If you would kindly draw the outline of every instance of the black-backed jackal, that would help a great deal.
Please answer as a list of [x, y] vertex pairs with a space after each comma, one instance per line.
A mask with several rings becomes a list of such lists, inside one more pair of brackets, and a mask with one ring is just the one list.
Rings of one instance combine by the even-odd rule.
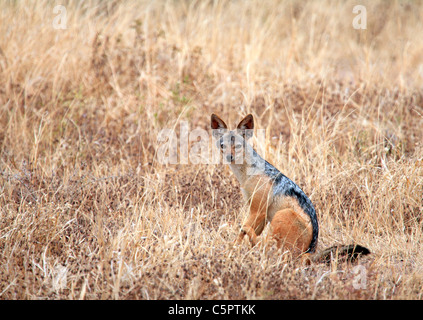
[[290, 251], [296, 256], [300, 255], [304, 258], [314, 260], [329, 260], [331, 254], [337, 251], [339, 255], [345, 255], [354, 259], [360, 254], [369, 254], [369, 250], [359, 245], [341, 246], [334, 246], [317, 255], [309, 255], [315, 253], [318, 241], [319, 227], [315, 210], [311, 201], [298, 185], [284, 175], [272, 165], [262, 158], [247, 141], [252, 137], [254, 130], [254, 122], [253, 117], [250, 113], [240, 122], [235, 130], [230, 131], [224, 121], [216, 115], [211, 114], [211, 127], [218, 147], [223, 155], [224, 160], [230, 167], [240, 184], [243, 195], [249, 206], [249, 213], [235, 242], [240, 243], [246, 234], [253, 246], [258, 242], [257, 237], [261, 234], [267, 222], [270, 222], [270, 236], [277, 241], [278, 247], [282, 246]]

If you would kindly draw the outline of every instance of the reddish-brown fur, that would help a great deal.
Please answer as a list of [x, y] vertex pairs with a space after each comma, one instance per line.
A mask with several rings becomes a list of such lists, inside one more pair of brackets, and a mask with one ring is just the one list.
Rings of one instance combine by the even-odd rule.
[[292, 252], [300, 254], [306, 251], [312, 239], [312, 231], [310, 223], [306, 221], [292, 209], [284, 209], [276, 213], [270, 225], [272, 237], [276, 239], [279, 247], [282, 246], [288, 249]]

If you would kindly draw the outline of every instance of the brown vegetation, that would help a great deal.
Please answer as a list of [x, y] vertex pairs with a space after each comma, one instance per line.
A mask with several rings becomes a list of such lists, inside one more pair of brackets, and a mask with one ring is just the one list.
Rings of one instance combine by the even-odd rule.
[[[67, 30], [52, 27], [54, 3], [47, 1], [5, 1], [0, 6], [0, 254], [0, 299], [345, 299], [421, 299], [423, 283], [423, 231], [423, 62], [422, 5], [417, 2], [364, 1], [368, 18], [367, 30], [353, 29], [353, 1], [175, 1], [88, 1], [67, 3]], [[281, 250], [247, 246], [231, 249], [245, 213], [238, 184], [228, 169], [222, 165], [200, 164], [161, 165], [157, 158], [159, 131], [167, 127], [179, 131], [180, 121], [187, 121], [191, 129], [198, 127], [209, 131], [209, 115], [214, 112], [229, 120], [231, 125], [249, 112], [255, 116], [257, 128], [266, 129], [266, 158], [302, 187], [316, 207], [321, 229], [318, 251], [333, 244], [357, 242], [371, 249], [372, 255], [358, 261], [367, 279], [357, 287], [357, 266], [335, 260], [330, 264], [300, 265]]]

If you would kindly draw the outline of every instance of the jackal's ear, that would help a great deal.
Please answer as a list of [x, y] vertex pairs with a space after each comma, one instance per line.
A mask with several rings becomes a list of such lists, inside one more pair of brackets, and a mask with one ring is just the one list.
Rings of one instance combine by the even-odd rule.
[[250, 114], [248, 114], [239, 124], [238, 123], [237, 130], [243, 137], [246, 140], [252, 137], [254, 132], [254, 120], [252, 115]]
[[211, 117], [211, 127], [213, 130], [213, 137], [217, 138], [215, 139], [220, 139], [223, 134], [227, 131], [227, 126], [225, 122], [218, 116], [216, 114], [212, 114]]

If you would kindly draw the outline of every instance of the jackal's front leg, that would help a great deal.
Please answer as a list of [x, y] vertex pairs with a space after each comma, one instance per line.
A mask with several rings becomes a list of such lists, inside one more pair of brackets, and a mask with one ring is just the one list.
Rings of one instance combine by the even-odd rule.
[[256, 245], [258, 241], [257, 238], [262, 232], [264, 228], [266, 215], [265, 212], [254, 211], [250, 210], [250, 213], [246, 221], [243, 225], [235, 243], [237, 244], [241, 243], [246, 234], [248, 236], [252, 246]]

